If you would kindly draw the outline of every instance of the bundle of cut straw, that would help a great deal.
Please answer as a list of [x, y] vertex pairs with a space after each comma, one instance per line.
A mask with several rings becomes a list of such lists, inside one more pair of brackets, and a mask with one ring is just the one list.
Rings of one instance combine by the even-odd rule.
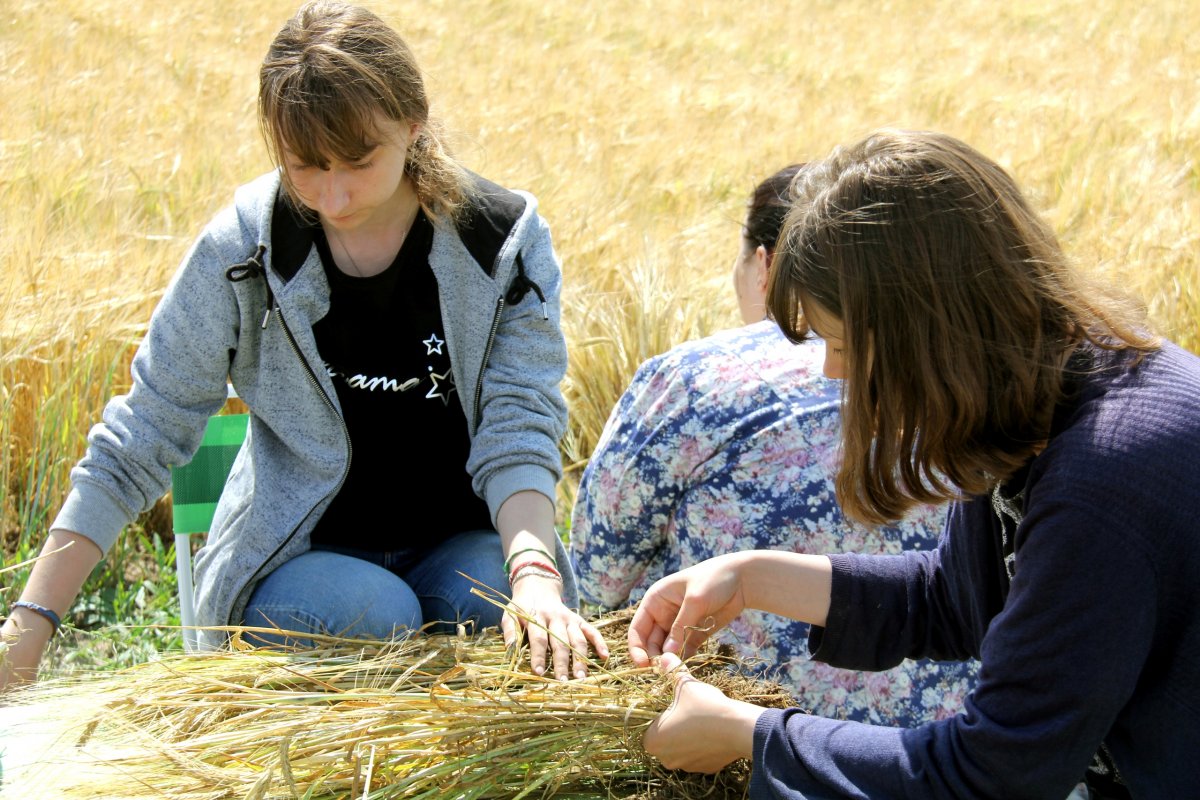
[[[120, 672], [43, 682], [18, 694], [17, 701], [36, 710], [39, 725], [56, 729], [55, 766], [25, 776], [20, 796], [156, 798], [179, 800], [329, 798], [744, 797], [749, 767], [739, 762], [715, 777], [669, 772], [640, 748], [643, 729], [671, 702], [672, 683], [651, 670], [632, 667], [624, 650], [626, 616], [598, 620], [614, 651], [607, 663], [591, 663], [589, 678], [564, 682], [530, 673], [520, 652], [507, 651], [496, 633], [482, 637], [420, 636], [389, 642], [319, 638], [309, 651], [236, 649], [244, 631], [235, 631], [231, 652], [172, 656]], [[779, 687], [750, 679], [730, 655], [710, 650], [691, 661], [692, 672], [737, 697], [765, 705], [786, 706], [791, 700]]]

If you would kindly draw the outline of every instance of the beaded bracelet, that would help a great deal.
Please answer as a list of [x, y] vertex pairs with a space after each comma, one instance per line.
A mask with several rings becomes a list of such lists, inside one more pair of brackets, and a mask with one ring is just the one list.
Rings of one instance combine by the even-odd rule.
[[58, 614], [51, 609], [33, 602], [23, 600], [19, 600], [12, 603], [12, 608], [25, 608], [35, 613], [44, 618], [51, 623], [53, 628], [52, 635], [57, 632], [61, 624], [61, 620]]
[[516, 556], [526, 553], [535, 552], [549, 559], [551, 563], [556, 567], [557, 564], [554, 556], [544, 549], [531, 547], [518, 550], [510, 554], [508, 558], [504, 563], [504, 568], [506, 572], [510, 572], [512, 563]]
[[514, 576], [528, 567], [535, 567], [561, 580], [561, 573], [551, 564], [537, 560], [530, 560], [516, 566], [510, 573], [510, 586]]
[[554, 580], [560, 583], [562, 582], [561, 576], [556, 572], [552, 572], [544, 568], [540, 565], [531, 563], [520, 567], [516, 570], [510, 578], [510, 586], [515, 586], [516, 583], [525, 577], [533, 575]]

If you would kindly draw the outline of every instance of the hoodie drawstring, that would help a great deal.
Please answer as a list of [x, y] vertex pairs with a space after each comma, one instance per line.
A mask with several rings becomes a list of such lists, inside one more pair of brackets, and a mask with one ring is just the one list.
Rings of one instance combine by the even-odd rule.
[[543, 292], [538, 284], [529, 278], [525, 273], [520, 252], [518, 252], [516, 259], [517, 275], [513, 280], [508, 291], [505, 296], [505, 300], [510, 306], [518, 304], [531, 288], [539, 299], [544, 320], [549, 320], [546, 300]]
[[235, 283], [258, 276], [263, 278], [267, 293], [266, 312], [263, 319], [261, 327], [266, 329], [274, 303], [273, 293], [269, 283], [266, 279], [266, 272], [263, 261], [266, 251], [266, 245], [259, 244], [255, 253], [244, 262], [232, 265], [226, 270], [225, 275], [228, 280]]

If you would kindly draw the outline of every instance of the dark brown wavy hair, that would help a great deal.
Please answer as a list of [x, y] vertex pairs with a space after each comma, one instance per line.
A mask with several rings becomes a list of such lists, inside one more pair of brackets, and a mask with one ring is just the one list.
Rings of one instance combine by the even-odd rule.
[[1056, 237], [1003, 168], [960, 141], [936, 132], [881, 131], [801, 171], [792, 187], [794, 203], [780, 236], [767, 307], [790, 340], [800, 341], [809, 333], [803, 310], [813, 304], [842, 321], [846, 370], [842, 404], [843, 458], [836, 482], [839, 500], [846, 514], [862, 522], [883, 523], [902, 517], [913, 505], [983, 494], [1021, 467], [1047, 441], [1054, 409], [1064, 393], [1063, 372], [1068, 354], [1085, 340], [1108, 350], [1150, 351], [1158, 346], [1137, 306], [1086, 279], [1070, 265]]
[[[467, 197], [467, 175], [443, 145], [439, 126], [431, 119], [424, 81], [412, 51], [398, 34], [375, 14], [361, 7], [323, 0], [306, 4], [277, 32], [260, 69], [259, 119], [271, 156], [277, 166], [282, 164], [285, 146], [304, 162], [324, 167], [330, 156], [346, 161], [358, 161], [381, 142], [376, 122], [379, 116], [397, 122], [422, 124], [419, 134], [410, 147], [404, 171], [413, 182], [421, 206], [434, 221], [455, 219]], [[304, 210], [284, 169], [283, 184], [294, 207]]]
[[769, 256], [773, 256], [787, 213], [792, 208], [791, 185], [799, 171], [804, 168], [804, 164], [792, 164], [779, 170], [759, 183], [752, 193], [748, 203], [743, 229], [743, 237], [755, 246], [763, 246]]

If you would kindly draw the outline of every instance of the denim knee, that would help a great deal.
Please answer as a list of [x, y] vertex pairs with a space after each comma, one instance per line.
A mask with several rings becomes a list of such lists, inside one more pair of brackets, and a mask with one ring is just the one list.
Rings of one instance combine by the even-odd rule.
[[427, 630], [434, 633], [453, 633], [458, 623], [470, 623], [475, 631], [499, 625], [503, 612], [499, 606], [473, 593], [473, 588], [488, 596], [505, 595], [509, 592], [507, 576], [503, 566], [503, 552], [499, 535], [493, 531], [475, 531], [457, 535], [435, 549], [403, 576], [420, 600], [423, 616], [430, 625]]
[[[323, 551], [309, 551], [282, 565], [260, 582], [253, 592], [243, 616], [243, 624], [250, 626], [275, 627], [294, 632], [384, 639], [411, 630], [419, 629], [423, 621], [420, 601], [404, 581], [387, 570], [369, 562], [349, 556]], [[312, 641], [301, 638], [265, 634], [257, 637], [268, 643], [310, 646]]]

